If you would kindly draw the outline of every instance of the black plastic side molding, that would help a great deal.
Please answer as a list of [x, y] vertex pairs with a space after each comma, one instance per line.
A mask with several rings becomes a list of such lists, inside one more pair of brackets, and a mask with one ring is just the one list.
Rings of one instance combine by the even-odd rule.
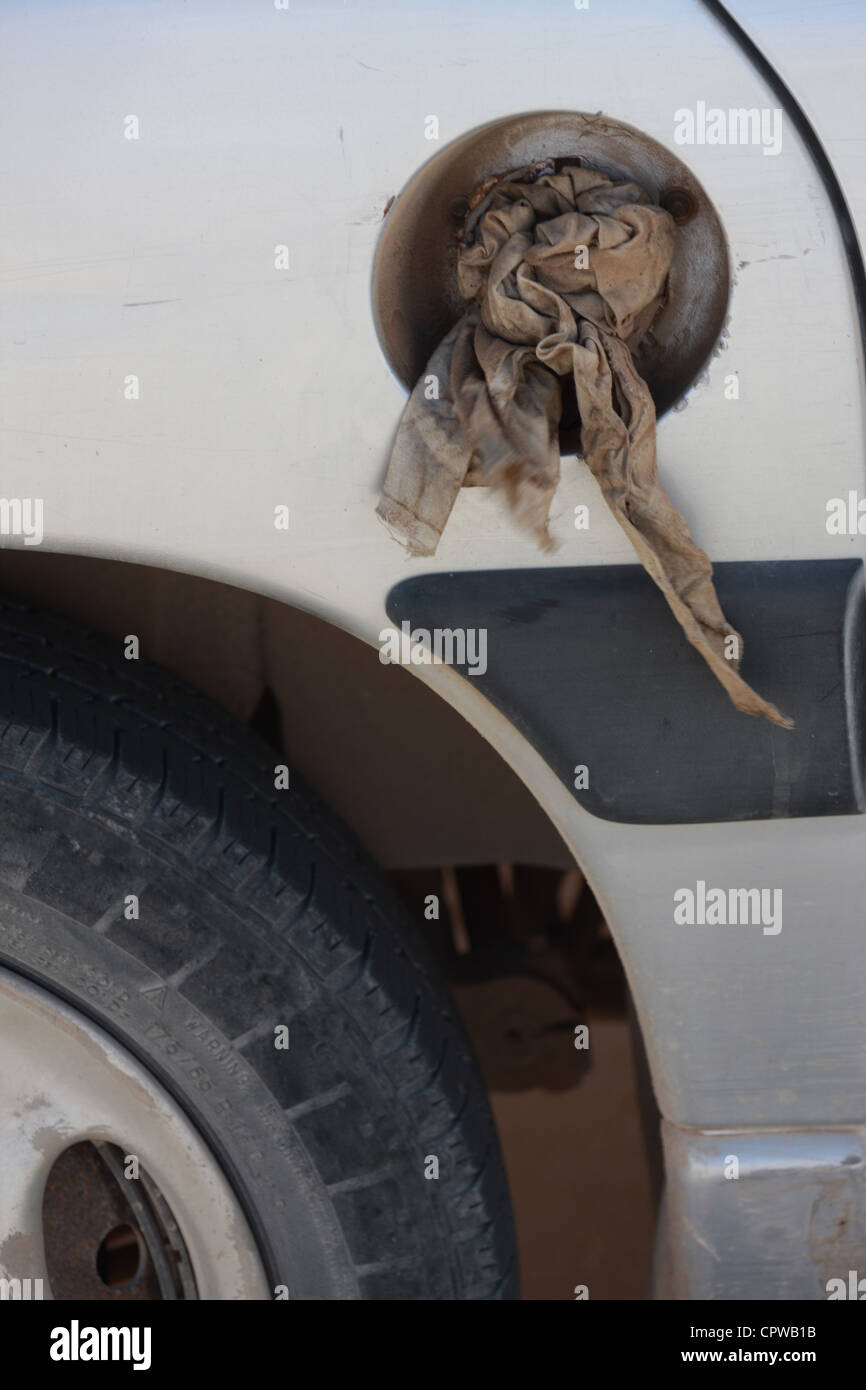
[[[718, 563], [713, 572], [723, 610], [744, 638], [743, 677], [797, 723], [792, 732], [737, 712], [697, 652], [688, 644], [660, 593], [639, 566], [588, 567], [429, 574], [398, 583], [388, 596], [387, 611], [396, 628], [407, 621], [413, 629], [486, 630], [486, 669], [466, 676], [522, 732], [590, 813], [619, 822], [668, 824], [848, 814], [863, 812], [862, 758], [866, 672], [866, 609], [861, 560]], [[575, 790], [575, 768], [585, 765], [587, 786]]]

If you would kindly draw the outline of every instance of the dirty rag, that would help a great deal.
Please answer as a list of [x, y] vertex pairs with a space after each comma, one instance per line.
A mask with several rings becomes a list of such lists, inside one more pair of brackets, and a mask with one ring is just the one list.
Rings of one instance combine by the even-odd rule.
[[547, 549], [553, 547], [547, 518], [560, 477], [559, 431], [563, 413], [563, 386], [572, 382], [579, 419], [580, 450], [609, 507], [691, 643], [703, 657], [738, 709], [790, 728], [793, 723], [741, 679], [742, 638], [724, 617], [712, 580], [712, 566], [659, 482], [656, 455], [656, 417], [651, 392], [635, 367], [632, 353], [662, 308], [676, 241], [676, 223], [638, 184], [571, 163], [563, 167], [533, 166], [475, 190], [457, 260], [458, 287], [468, 309], [435, 349], [403, 412], [377, 512], [414, 555], [433, 554], [461, 487], [479, 485], [503, 487], [519, 522]]

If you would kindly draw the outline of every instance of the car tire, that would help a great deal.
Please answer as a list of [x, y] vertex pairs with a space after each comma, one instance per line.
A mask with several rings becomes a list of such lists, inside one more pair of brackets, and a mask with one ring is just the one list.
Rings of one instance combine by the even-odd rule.
[[243, 725], [164, 671], [124, 655], [124, 646], [27, 605], [2, 599], [0, 616], [0, 962], [99, 1025], [144, 1065], [189, 1117], [241, 1204], [274, 1296], [307, 1299], [500, 1299], [518, 1296], [516, 1259], [507, 1185], [486, 1093], [468, 1043], [420, 932], [368, 856], [292, 770], [283, 790], [278, 756]]

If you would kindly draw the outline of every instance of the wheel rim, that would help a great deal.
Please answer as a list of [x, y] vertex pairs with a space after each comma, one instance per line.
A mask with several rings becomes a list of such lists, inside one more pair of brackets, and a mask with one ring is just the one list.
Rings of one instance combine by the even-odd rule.
[[[214, 1157], [179, 1106], [137, 1060], [92, 1021], [36, 985], [0, 967], [0, 1226], [0, 1279], [22, 1282], [3, 1286], [3, 1297], [52, 1297], [42, 1208], [47, 1181], [58, 1160], [76, 1146], [92, 1145], [127, 1198], [147, 1253], [158, 1270], [159, 1296], [210, 1299], [268, 1299], [270, 1293], [255, 1242], [235, 1196]], [[157, 1242], [176, 1255], [173, 1293], [166, 1282], [165, 1256], [158, 1253]]]

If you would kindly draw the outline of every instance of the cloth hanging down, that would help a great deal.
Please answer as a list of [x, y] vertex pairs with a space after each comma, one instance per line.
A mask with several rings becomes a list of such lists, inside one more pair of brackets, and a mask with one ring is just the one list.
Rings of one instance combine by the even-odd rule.
[[556, 170], [550, 164], [533, 166], [480, 187], [467, 220], [457, 265], [458, 285], [468, 309], [437, 347], [403, 411], [377, 513], [414, 554], [433, 554], [461, 486], [503, 486], [518, 519], [549, 550], [548, 512], [560, 477], [559, 429], [563, 410], [563, 383], [573, 382], [579, 419], [581, 452], [612, 512], [683, 629], [740, 710], [791, 728], [793, 723], [751, 689], [739, 675], [743, 641], [723, 615], [712, 580], [712, 566], [657, 480], [655, 408], [649, 389], [636, 370], [631, 355], [662, 306], [677, 235], [674, 220], [633, 181], [619, 181], [575, 164]]

